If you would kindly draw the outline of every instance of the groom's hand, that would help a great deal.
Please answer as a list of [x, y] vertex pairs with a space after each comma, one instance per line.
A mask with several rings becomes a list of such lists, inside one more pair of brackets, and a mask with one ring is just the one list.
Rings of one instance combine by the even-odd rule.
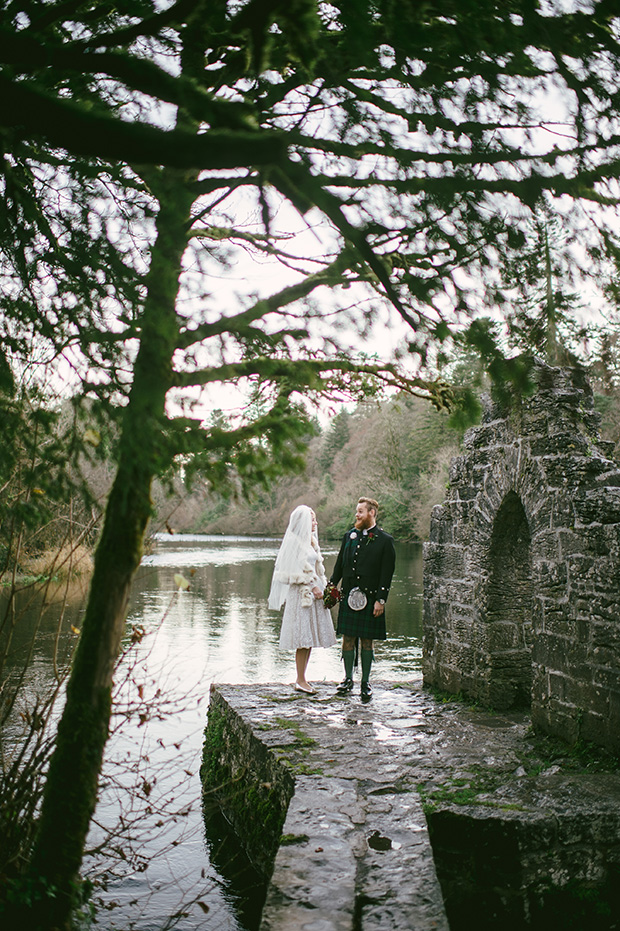
[[373, 613], [373, 616], [377, 617], [383, 614], [385, 609], [385, 605], [380, 603], [379, 601], [375, 601]]

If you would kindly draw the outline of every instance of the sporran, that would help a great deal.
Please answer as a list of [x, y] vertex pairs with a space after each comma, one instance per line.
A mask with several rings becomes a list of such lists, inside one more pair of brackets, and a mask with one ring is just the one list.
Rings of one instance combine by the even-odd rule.
[[357, 587], [355, 587], [350, 592], [347, 599], [348, 606], [355, 611], [359, 611], [365, 608], [367, 604], [367, 597], [365, 593]]

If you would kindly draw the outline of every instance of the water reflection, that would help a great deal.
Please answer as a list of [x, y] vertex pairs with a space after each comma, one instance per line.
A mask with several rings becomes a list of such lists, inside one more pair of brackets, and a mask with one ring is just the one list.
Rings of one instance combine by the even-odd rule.
[[[137, 611], [164, 610], [167, 598], [174, 589], [174, 574], [180, 572], [191, 579], [191, 590], [183, 593], [176, 608], [167, 619], [167, 623], [185, 631], [202, 631], [202, 645], [208, 658], [210, 680], [231, 682], [288, 681], [293, 674], [291, 655], [277, 650], [281, 615], [267, 609], [267, 596], [279, 540], [186, 536], [158, 540], [156, 551], [144, 560], [136, 586], [143, 599]], [[400, 545], [397, 550], [397, 568], [387, 612], [388, 641], [377, 645], [376, 676], [393, 680], [403, 676], [408, 678], [420, 669], [422, 626], [422, 576], [421, 547], [414, 545]], [[341, 678], [339, 652], [337, 646], [331, 650], [315, 650], [308, 673], [317, 681]], [[334, 547], [324, 546], [323, 552], [328, 573], [334, 564], [337, 552]], [[151, 600], [154, 590], [161, 601], [155, 606]]]
[[[95, 896], [103, 910], [98, 916], [97, 928], [154, 931], [165, 926], [164, 916], [177, 915], [179, 931], [195, 931], [200, 927], [238, 931], [248, 926], [247, 907], [238, 901], [218, 872], [213, 838], [205, 840], [198, 775], [209, 685], [213, 681], [236, 683], [282, 682], [285, 690], [294, 680], [294, 654], [278, 650], [280, 614], [267, 610], [267, 598], [279, 540], [179, 535], [157, 539], [153, 552], [144, 559], [133, 588], [127, 627], [142, 626], [147, 636], [129, 652], [117, 676], [118, 708], [109, 745], [98, 810], [88, 845], [95, 850], [122, 813], [122, 824], [107, 866], [111, 869], [106, 888], [99, 888]], [[396, 572], [387, 612], [388, 641], [377, 645], [374, 677], [395, 681], [414, 678], [420, 674], [422, 625], [422, 567], [420, 546], [397, 546]], [[343, 676], [338, 646], [312, 651], [308, 678], [326, 690]], [[51, 679], [55, 624], [51, 618], [31, 667], [33, 683]], [[80, 627], [81, 602], [71, 604], [63, 636], [71, 648], [71, 626]], [[14, 643], [23, 655], [29, 636], [26, 611]], [[336, 547], [322, 546], [328, 574], [336, 560]], [[179, 593], [173, 577], [180, 572], [191, 581], [190, 589]], [[86, 870], [100, 873], [101, 855], [87, 859]], [[134, 796], [129, 811], [128, 788]], [[36, 624], [33, 609], [29, 630]]]

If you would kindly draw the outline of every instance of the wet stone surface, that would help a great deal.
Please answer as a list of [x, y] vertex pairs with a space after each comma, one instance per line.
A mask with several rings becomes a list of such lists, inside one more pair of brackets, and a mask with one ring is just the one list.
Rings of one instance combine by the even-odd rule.
[[[593, 850], [600, 873], [608, 859], [620, 862], [620, 778], [616, 772], [595, 772], [558, 753], [556, 741], [548, 746], [533, 734], [527, 713], [494, 714], [455, 702], [439, 701], [417, 681], [399, 684], [375, 682], [372, 702], [361, 703], [358, 686], [347, 698], [335, 695], [335, 684], [320, 684], [316, 696], [302, 696], [281, 684], [212, 687], [212, 704], [226, 709], [229, 719], [248, 729], [294, 777], [295, 785], [283, 828], [260, 931], [331, 931], [337, 929], [424, 931], [449, 928], [429, 834], [435, 815], [454, 817], [478, 825], [517, 824], [521, 846], [514, 856], [527, 857], [536, 876], [544, 860], [552, 865], [555, 844], [561, 853], [563, 877], [585, 868], [584, 845]], [[573, 844], [578, 852], [574, 870], [564, 848]], [[251, 775], [252, 760], [239, 761]], [[523, 873], [523, 883], [531, 887], [533, 878]], [[602, 832], [600, 849], [592, 830]]]

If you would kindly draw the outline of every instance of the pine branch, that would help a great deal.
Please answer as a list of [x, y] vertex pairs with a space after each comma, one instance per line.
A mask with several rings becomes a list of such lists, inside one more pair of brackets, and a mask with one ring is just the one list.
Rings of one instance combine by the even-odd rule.
[[286, 156], [286, 140], [284, 134], [266, 131], [257, 133], [228, 130], [212, 130], [198, 135], [182, 130], [166, 131], [144, 124], [126, 122], [111, 116], [97, 114], [83, 106], [52, 95], [38, 88], [15, 83], [0, 74], [0, 125], [25, 133], [32, 138], [42, 138], [52, 145], [65, 149], [74, 155], [123, 161], [136, 164], [159, 164], [181, 169], [226, 169], [278, 163]]
[[344, 274], [354, 261], [354, 257], [344, 249], [337, 258], [327, 267], [312, 275], [308, 275], [301, 281], [285, 288], [267, 298], [261, 299], [242, 312], [229, 317], [223, 316], [211, 323], [206, 323], [182, 333], [179, 339], [179, 349], [184, 349], [210, 338], [227, 333], [242, 333], [248, 329], [252, 323], [291, 304], [308, 296], [312, 291], [321, 286], [332, 286], [345, 280]]

